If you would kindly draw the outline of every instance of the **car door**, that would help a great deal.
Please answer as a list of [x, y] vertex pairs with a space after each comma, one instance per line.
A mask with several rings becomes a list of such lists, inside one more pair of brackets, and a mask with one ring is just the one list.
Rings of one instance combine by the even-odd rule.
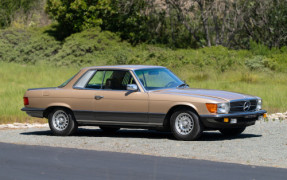
[[127, 84], [136, 84], [135, 77], [130, 71], [126, 70], [106, 70], [102, 83], [102, 87], [101, 90], [96, 91], [94, 108], [96, 113], [96, 120], [99, 121], [121, 123], [125, 123], [138, 124], [148, 122], [148, 94], [140, 90], [134, 91], [128, 91], [126, 88]]
[[[95, 75], [98, 79], [102, 79], [104, 74], [95, 70], [90, 70], [81, 76], [81, 77], [75, 84], [73, 87], [72, 94], [72, 98], [67, 99], [70, 103], [75, 116], [77, 120], [77, 121], [84, 122], [88, 122], [93, 121], [96, 119], [94, 111], [95, 97], [96, 93], [95, 90], [97, 89], [101, 89], [102, 80], [100, 80], [100, 83], [95, 81]], [[94, 78], [93, 84], [89, 87], [87, 85], [89, 81]]]

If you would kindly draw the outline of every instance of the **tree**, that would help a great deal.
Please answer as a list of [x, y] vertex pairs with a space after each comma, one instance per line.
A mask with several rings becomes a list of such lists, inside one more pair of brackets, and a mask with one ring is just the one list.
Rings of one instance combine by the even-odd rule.
[[68, 35], [74, 32], [78, 32], [91, 27], [100, 26], [103, 30], [107, 30], [118, 33], [122, 39], [127, 40], [133, 44], [144, 42], [165, 44], [171, 47], [178, 48], [185, 48], [190, 47], [195, 48], [207, 46], [218, 45], [236, 49], [241, 48], [249, 48], [249, 44], [250, 40], [272, 47], [281, 47], [287, 44], [287, 0], [238, 0], [234, 1], [226, 0], [166, 0], [162, 1], [156, 0], [48, 0], [47, 5], [47, 11], [52, 17], [58, 21], [60, 25], [61, 33], [66, 31]]
[[57, 20], [62, 29], [69, 33], [78, 32], [83, 30], [89, 28], [101, 25], [103, 22], [103, 18], [109, 14], [113, 12], [110, 6], [110, 0], [48, 0], [47, 2], [46, 11], [56, 20]]
[[13, 20], [14, 16], [16, 12], [21, 10], [25, 13], [27, 14], [28, 11], [32, 9], [39, 0], [1, 0], [0, 3], [0, 28], [4, 28], [10, 26], [10, 25]]

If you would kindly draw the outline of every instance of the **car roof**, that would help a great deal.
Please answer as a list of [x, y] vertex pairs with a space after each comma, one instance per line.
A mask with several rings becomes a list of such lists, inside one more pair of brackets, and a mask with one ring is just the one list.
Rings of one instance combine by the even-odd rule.
[[166, 68], [162, 66], [143, 65], [116, 65], [114, 66], [97, 66], [87, 67], [83, 69], [115, 69], [130, 70], [146, 69], [157, 68]]

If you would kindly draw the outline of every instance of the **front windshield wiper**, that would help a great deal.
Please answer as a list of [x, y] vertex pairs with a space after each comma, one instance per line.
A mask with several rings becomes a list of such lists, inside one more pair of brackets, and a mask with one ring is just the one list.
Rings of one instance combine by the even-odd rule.
[[179, 88], [183, 87], [184, 88], [189, 87], [188, 84], [184, 83], [181, 84], [176, 87]]

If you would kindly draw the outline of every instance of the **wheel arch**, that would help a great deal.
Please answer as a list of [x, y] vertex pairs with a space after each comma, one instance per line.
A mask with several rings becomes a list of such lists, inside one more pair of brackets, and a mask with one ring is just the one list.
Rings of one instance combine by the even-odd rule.
[[195, 107], [191, 105], [187, 104], [177, 104], [170, 108], [166, 115], [164, 119], [163, 125], [165, 128], [169, 128], [170, 130], [170, 119], [173, 113], [181, 109], [186, 109], [190, 110], [198, 115], [198, 117], [200, 117]]
[[74, 114], [71, 108], [66, 106], [58, 105], [53, 105], [55, 106], [50, 106], [44, 110], [43, 115], [44, 118], [48, 118], [49, 114], [55, 109], [60, 108], [64, 109], [72, 113], [73, 117], [74, 115]]

